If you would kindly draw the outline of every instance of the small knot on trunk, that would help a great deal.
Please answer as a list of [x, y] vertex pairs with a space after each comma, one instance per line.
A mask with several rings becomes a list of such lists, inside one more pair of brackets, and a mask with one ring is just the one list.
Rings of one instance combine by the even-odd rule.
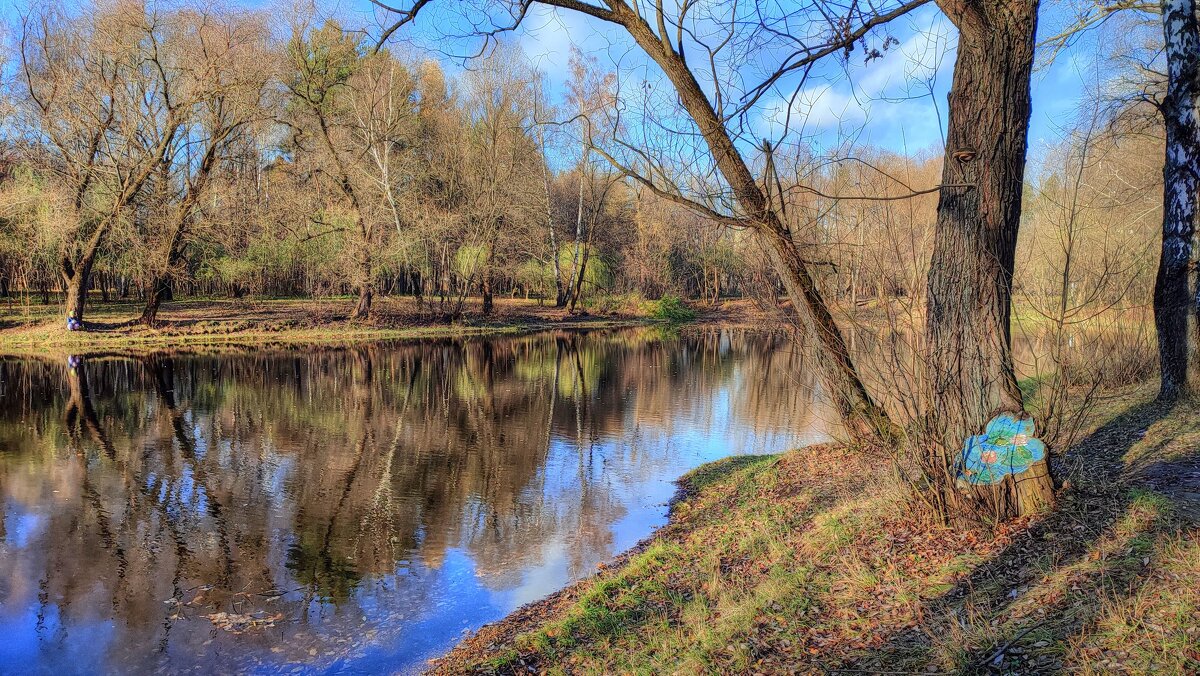
[[954, 152], [952, 156], [954, 159], [963, 164], [968, 163], [974, 160], [977, 154], [974, 149], [966, 148]]

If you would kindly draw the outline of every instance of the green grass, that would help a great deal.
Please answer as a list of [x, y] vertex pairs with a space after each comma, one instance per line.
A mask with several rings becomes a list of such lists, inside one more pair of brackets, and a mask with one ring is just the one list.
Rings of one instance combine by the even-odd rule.
[[[254, 299], [232, 300], [191, 299], [169, 303], [160, 311], [160, 326], [152, 328], [133, 323], [142, 311], [139, 302], [90, 303], [86, 317], [91, 330], [80, 332], [67, 332], [61, 322], [61, 307], [36, 305], [15, 306], [0, 317], [0, 354], [49, 356], [91, 351], [143, 352], [166, 349], [215, 350], [248, 346], [345, 345], [371, 341], [509, 334], [563, 327], [563, 318], [551, 308], [529, 301], [498, 299], [496, 316], [485, 317], [474, 314], [454, 323], [430, 314], [417, 312], [411, 298], [382, 298], [376, 301], [377, 315], [370, 321], [353, 321], [346, 319], [354, 299], [338, 298], [332, 299]], [[570, 324], [614, 328], [645, 323], [637, 317], [591, 317], [584, 319], [570, 318]]]
[[650, 315], [655, 319], [673, 324], [685, 323], [692, 321], [697, 317], [695, 311], [688, 307], [679, 297], [667, 295], [652, 303]]
[[[825, 445], [774, 456], [732, 458], [701, 467], [685, 477], [683, 495], [673, 506], [672, 521], [643, 549], [548, 605], [544, 615], [505, 634], [482, 632], [435, 665], [439, 673], [735, 673], [814, 672], [843, 669], [954, 673], [984, 672], [990, 664], [1015, 673], [1068, 670], [1089, 673], [1195, 673], [1200, 664], [1200, 530], [1177, 515], [1172, 498], [1110, 478], [1096, 483], [1103, 489], [1065, 493], [1055, 511], [1036, 520], [1008, 524], [993, 532], [963, 531], [916, 522], [884, 459]], [[1200, 427], [1195, 407], [1178, 406], [1166, 412], [1145, 437], [1114, 450], [1097, 434], [1086, 453], [1178, 456], [1182, 451], [1154, 441], [1182, 431], [1189, 436]], [[1108, 402], [1088, 431], [1115, 430], [1116, 438], [1129, 439], [1117, 401]], [[1143, 390], [1134, 389], [1123, 409], [1145, 405]]]

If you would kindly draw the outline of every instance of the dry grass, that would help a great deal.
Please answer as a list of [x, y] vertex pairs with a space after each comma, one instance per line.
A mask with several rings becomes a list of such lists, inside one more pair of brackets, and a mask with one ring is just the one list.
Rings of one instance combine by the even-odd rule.
[[374, 316], [369, 322], [348, 320], [354, 299], [188, 300], [165, 304], [159, 315], [160, 325], [153, 328], [134, 323], [140, 315], [142, 305], [132, 302], [90, 303], [88, 313], [89, 332], [67, 332], [61, 323], [61, 308], [55, 305], [11, 305], [0, 313], [0, 353], [19, 354], [44, 351], [127, 350], [191, 347], [206, 348], [227, 345], [345, 344], [365, 341], [517, 332], [574, 325], [613, 326], [644, 320], [634, 315], [568, 316], [564, 310], [520, 299], [497, 299], [494, 314], [485, 317], [478, 313], [478, 301], [472, 302], [463, 318], [453, 324], [429, 308], [419, 310], [412, 298], [382, 297], [376, 300]]
[[[452, 323], [437, 311], [436, 303], [419, 309], [411, 297], [377, 297], [371, 321], [348, 320], [354, 298], [306, 299], [190, 299], [165, 304], [159, 315], [159, 326], [152, 328], [136, 324], [143, 306], [134, 301], [90, 302], [87, 316], [89, 332], [67, 332], [62, 324], [62, 309], [58, 304], [22, 303], [10, 298], [6, 304], [0, 302], [0, 355], [37, 355], [97, 351], [134, 352], [167, 349], [211, 350], [243, 346], [343, 345], [368, 341], [512, 333], [571, 327], [612, 328], [653, 322], [654, 303], [622, 296], [589, 303], [586, 314], [568, 315], [565, 310], [533, 300], [496, 298], [494, 314], [482, 316], [479, 299], [468, 299], [463, 317]], [[697, 306], [696, 326], [740, 327], [761, 329], [767, 324], [764, 315], [750, 300], [730, 300], [714, 306]]]
[[[772, 457], [733, 459], [702, 468], [685, 479], [686, 496], [675, 505], [671, 524], [619, 564], [545, 602], [523, 609], [514, 620], [487, 627], [434, 666], [438, 673], [805, 673], [815, 672], [1032, 673], [1055, 671], [1195, 673], [1200, 667], [1197, 603], [1200, 592], [1200, 529], [1180, 515], [1176, 498], [1143, 487], [1143, 474], [1129, 470], [1128, 459], [1153, 457], [1159, 460], [1195, 455], [1190, 435], [1200, 427], [1193, 404], [1164, 410], [1148, 402], [1146, 387], [1104, 400], [1061, 469], [1074, 468], [1056, 511], [1039, 519], [1009, 524], [995, 533], [963, 532], [914, 522], [884, 459], [827, 445]], [[1183, 441], [1160, 444], [1183, 430]]]

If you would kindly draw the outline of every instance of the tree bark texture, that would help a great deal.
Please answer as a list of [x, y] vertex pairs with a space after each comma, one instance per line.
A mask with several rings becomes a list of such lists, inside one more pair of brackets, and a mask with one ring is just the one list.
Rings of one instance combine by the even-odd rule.
[[928, 278], [926, 333], [931, 394], [932, 466], [946, 471], [937, 477], [950, 510], [983, 511], [975, 516], [999, 520], [1038, 511], [1053, 502], [1053, 485], [1044, 460], [1020, 475], [993, 486], [956, 489], [952, 470], [967, 436], [983, 433], [986, 423], [1000, 411], [1022, 412], [1022, 396], [1015, 377], [1011, 350], [1010, 317], [1015, 250], [1019, 229], [1030, 110], [1030, 90], [1038, 0], [943, 0], [938, 3], [959, 29], [960, 36], [949, 102], [948, 130], [942, 184], [972, 186], [940, 190], [934, 247]]
[[1196, 0], [1161, 0], [1168, 79], [1167, 91], [1161, 110], [1165, 125], [1164, 191], [1161, 251], [1154, 292], [1153, 304], [1160, 360], [1160, 400], [1169, 401], [1196, 391], [1197, 365], [1197, 314], [1200, 310], [1200, 288], [1196, 282], [1195, 266], [1192, 260], [1200, 185], [1200, 114], [1200, 37]]

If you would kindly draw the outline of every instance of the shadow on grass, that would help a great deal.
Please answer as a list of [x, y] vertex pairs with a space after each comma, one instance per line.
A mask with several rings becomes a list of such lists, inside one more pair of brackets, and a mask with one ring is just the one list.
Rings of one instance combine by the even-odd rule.
[[948, 592], [923, 604], [919, 626], [890, 636], [882, 646], [861, 651], [835, 665], [828, 665], [832, 674], [904, 670], [964, 673], [1040, 673], [1060, 670], [1070, 643], [1100, 619], [1106, 608], [1135, 594], [1145, 581], [1144, 574], [1154, 567], [1161, 536], [1179, 529], [1178, 523], [1170, 518], [1170, 501], [1134, 487], [1123, 472], [1123, 457], [1153, 423], [1170, 413], [1171, 407], [1152, 402], [1127, 409], [1074, 446], [1058, 464], [1071, 467], [1070, 482], [1055, 510], [1022, 533], [995, 557], [980, 565]]
[[722, 480], [745, 468], [770, 462], [778, 458], [778, 455], [741, 455], [729, 457], [705, 464], [687, 473], [678, 482], [685, 493], [694, 493]]

